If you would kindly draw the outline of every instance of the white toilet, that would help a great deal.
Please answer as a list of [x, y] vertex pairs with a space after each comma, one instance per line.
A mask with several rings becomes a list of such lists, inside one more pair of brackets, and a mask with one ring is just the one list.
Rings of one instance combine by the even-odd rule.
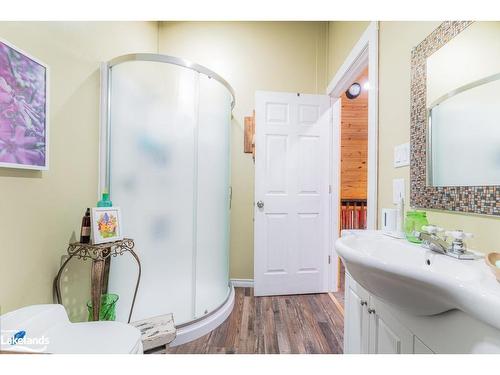
[[80, 354], [143, 354], [143, 349], [140, 331], [135, 327], [121, 322], [107, 321], [71, 323], [63, 306], [58, 304], [45, 304], [28, 306], [5, 314], [0, 316], [1, 351]]

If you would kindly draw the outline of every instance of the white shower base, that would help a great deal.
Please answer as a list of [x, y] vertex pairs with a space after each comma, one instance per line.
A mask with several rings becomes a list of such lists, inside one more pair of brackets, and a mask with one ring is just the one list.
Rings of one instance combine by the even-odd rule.
[[224, 304], [219, 307], [219, 308], [209, 315], [194, 322], [178, 328], [176, 338], [170, 343], [169, 347], [174, 347], [194, 340], [209, 333], [224, 322], [233, 310], [235, 294], [234, 288], [231, 282], [229, 295]]

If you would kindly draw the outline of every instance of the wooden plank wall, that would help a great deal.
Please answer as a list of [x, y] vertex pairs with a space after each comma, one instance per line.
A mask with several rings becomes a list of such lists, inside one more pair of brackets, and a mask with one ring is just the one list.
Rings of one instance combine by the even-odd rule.
[[[342, 106], [341, 107], [341, 199], [366, 199], [367, 193], [367, 159], [368, 137], [368, 94], [366, 90], [362, 90], [362, 93], [357, 98], [352, 100], [348, 99], [344, 93], [341, 99]], [[363, 84], [367, 79], [369, 70], [365, 70], [357, 80], [358, 83]]]

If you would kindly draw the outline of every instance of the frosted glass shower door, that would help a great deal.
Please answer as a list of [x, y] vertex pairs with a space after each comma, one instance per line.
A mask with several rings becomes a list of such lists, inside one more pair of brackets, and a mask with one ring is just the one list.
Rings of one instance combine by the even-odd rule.
[[[147, 61], [132, 61], [115, 65], [111, 70], [110, 121], [110, 192], [114, 205], [121, 207], [124, 234], [135, 239], [137, 252], [142, 264], [142, 278], [133, 314], [132, 321], [173, 312], [177, 325], [193, 319], [194, 305], [194, 278], [193, 261], [194, 233], [193, 220], [195, 188], [195, 130], [197, 125], [198, 73], [188, 69], [169, 64]], [[118, 293], [120, 298], [117, 308], [117, 320], [126, 321], [132, 298], [132, 285], [136, 272], [132, 262], [122, 257], [112, 260], [108, 291]]]
[[196, 293], [195, 314], [197, 319], [216, 309], [226, 300], [229, 292], [228, 280], [229, 214], [229, 177], [231, 101], [231, 96], [226, 88], [217, 81], [204, 75], [199, 76], [199, 97], [197, 147], [198, 172], [197, 191], [197, 219], [196, 229], [197, 235], [196, 258]]
[[[108, 66], [109, 81], [108, 106], [108, 156], [105, 162], [112, 204], [122, 208], [122, 233], [135, 240], [136, 250], [142, 264], [142, 276], [131, 321], [135, 321], [173, 312], [176, 325], [182, 325], [212, 313], [226, 301], [230, 293], [228, 266], [230, 190], [229, 166], [232, 89], [223, 79], [206, 68], [176, 58], [160, 55], [143, 54], [123, 56], [111, 61]], [[108, 290], [121, 296], [117, 305], [117, 321], [127, 321], [132, 300], [137, 269], [131, 257], [119, 257], [111, 261]]]

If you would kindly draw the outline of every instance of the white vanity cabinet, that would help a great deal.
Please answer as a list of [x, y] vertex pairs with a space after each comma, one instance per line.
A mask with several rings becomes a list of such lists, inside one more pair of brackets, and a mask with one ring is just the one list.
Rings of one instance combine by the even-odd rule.
[[500, 354], [500, 285], [483, 260], [461, 260], [434, 252], [403, 240], [390, 238], [378, 231], [349, 231], [344, 233], [335, 243], [335, 248], [346, 267], [344, 352], [349, 353], [437, 353], [442, 354], [493, 353]]
[[345, 291], [344, 348], [344, 353], [368, 353], [369, 349], [369, 322], [370, 318], [368, 313], [369, 293], [357, 283], [352, 278], [346, 274]]
[[369, 325], [369, 353], [374, 354], [405, 354], [414, 353], [413, 348], [413, 334], [399, 322], [383, 304], [373, 296], [370, 296], [370, 301], [367, 309], [370, 316]]
[[433, 353], [425, 344], [408, 329], [395, 317], [387, 306], [354, 281], [350, 275], [346, 273], [345, 296], [344, 353], [349, 354], [427, 354]]

